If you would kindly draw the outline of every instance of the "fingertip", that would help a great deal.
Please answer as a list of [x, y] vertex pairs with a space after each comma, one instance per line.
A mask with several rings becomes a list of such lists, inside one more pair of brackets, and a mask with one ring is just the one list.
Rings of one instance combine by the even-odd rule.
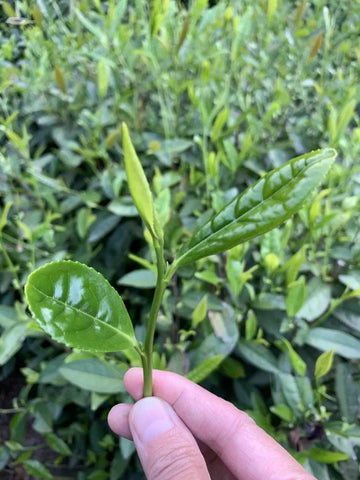
[[132, 367], [125, 373], [123, 381], [125, 387], [128, 392], [135, 400], [140, 400], [143, 396], [143, 369], [139, 367]]
[[132, 406], [133, 405], [127, 404], [118, 404], [113, 406], [109, 412], [107, 418], [108, 424], [111, 430], [116, 434], [128, 439], [132, 440], [132, 436], [129, 425], [129, 416]]

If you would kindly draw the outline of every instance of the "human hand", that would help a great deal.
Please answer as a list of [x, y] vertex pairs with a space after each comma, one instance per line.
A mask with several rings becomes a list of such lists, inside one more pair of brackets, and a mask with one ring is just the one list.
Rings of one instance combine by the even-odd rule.
[[218, 397], [183, 377], [173, 373], [164, 371], [153, 370], [153, 383], [154, 397], [142, 398], [143, 380], [142, 368], [131, 368], [124, 377], [125, 387], [137, 402], [133, 405], [119, 404], [112, 408], [108, 416], [108, 423], [114, 433], [133, 440], [148, 480], [203, 480], [207, 479], [232, 480], [316, 480], [284, 449], [247, 415], [228, 402]]

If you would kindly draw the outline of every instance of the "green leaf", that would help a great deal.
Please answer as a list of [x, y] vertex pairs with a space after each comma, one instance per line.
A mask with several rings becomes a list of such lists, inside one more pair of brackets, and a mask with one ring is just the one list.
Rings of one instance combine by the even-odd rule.
[[224, 358], [224, 354], [218, 354], [205, 360], [199, 365], [189, 372], [186, 376], [188, 379], [196, 383], [199, 383], [207, 377], [211, 373], [218, 368]]
[[245, 342], [240, 342], [237, 351], [246, 361], [260, 369], [271, 373], [280, 374], [281, 372], [277, 364], [277, 360], [269, 350], [262, 345], [258, 344], [253, 341], [249, 341]]
[[66, 80], [65, 75], [62, 69], [57, 65], [55, 65], [54, 70], [54, 76], [55, 82], [60, 91], [65, 94], [67, 91]]
[[12, 205], [12, 202], [7, 202], [4, 206], [2, 212], [1, 211], [0, 224], [0, 234], [2, 230], [3, 230], [7, 223], [7, 219], [8, 213]]
[[304, 303], [301, 308], [297, 313], [297, 317], [303, 318], [309, 322], [313, 321], [321, 316], [327, 309], [330, 304], [331, 300], [331, 291], [330, 286], [324, 283], [318, 278], [314, 277], [309, 283], [306, 288], [308, 295]]
[[8, 362], [9, 359], [15, 355], [17, 351], [21, 348], [23, 341], [26, 335], [26, 330], [27, 326], [25, 322], [18, 322], [5, 329], [0, 338], [0, 366]]
[[178, 266], [192, 262], [204, 257], [224, 251], [273, 229], [297, 212], [320, 184], [329, 170], [335, 159], [337, 153], [332, 149], [325, 149], [316, 151], [293, 159], [270, 172], [234, 199], [217, 214], [195, 232], [189, 242], [182, 250], [176, 262]]
[[320, 350], [326, 351], [333, 349], [335, 353], [349, 359], [360, 359], [360, 341], [346, 333], [336, 330], [318, 327], [320, 328], [316, 328], [310, 329], [305, 339], [305, 343]]
[[291, 344], [286, 338], [282, 339], [283, 342], [286, 346], [289, 353], [291, 363], [296, 372], [303, 377], [306, 373], [307, 368], [306, 364], [300, 356], [293, 348]]
[[317, 358], [315, 366], [315, 378], [319, 379], [320, 378], [328, 373], [331, 368], [333, 362], [334, 350], [335, 349], [332, 349], [328, 351], [323, 353]]
[[251, 310], [249, 310], [247, 314], [245, 325], [245, 339], [248, 340], [252, 340], [254, 337], [256, 333], [257, 329], [257, 319], [255, 313]]
[[103, 57], [102, 56], [98, 63], [97, 68], [97, 84], [99, 96], [102, 100], [105, 97], [108, 89], [109, 82], [110, 70], [107, 58]]
[[16, 17], [16, 13], [12, 6], [8, 2], [4, 0], [3, 2], [2, 0], [2, 8], [4, 13], [9, 17]]
[[[349, 302], [345, 303], [336, 309], [332, 314], [339, 320], [349, 327], [355, 330], [360, 334], [360, 306], [359, 302]], [[0, 322], [1, 320], [1, 314], [0, 316]]]
[[211, 134], [211, 139], [214, 143], [215, 142], [220, 138], [223, 128], [227, 121], [229, 116], [229, 106], [225, 106], [219, 113], [216, 118]]
[[360, 384], [355, 380], [355, 376], [351, 371], [348, 364], [344, 363], [338, 363], [336, 367], [335, 378], [335, 389], [337, 401], [339, 405], [341, 417], [345, 418], [347, 423], [356, 423], [358, 418], [360, 391]]
[[45, 434], [45, 438], [48, 445], [51, 449], [58, 453], [62, 455], [68, 456], [72, 453], [70, 449], [66, 443], [63, 440], [52, 433], [47, 433], [49, 434]]
[[96, 358], [77, 360], [69, 363], [65, 363], [59, 370], [62, 376], [72, 384], [82, 389], [102, 393], [115, 393], [124, 392], [123, 380], [123, 372], [117, 368], [109, 365]]
[[300, 310], [304, 303], [306, 298], [306, 290], [305, 277], [301, 276], [299, 279], [289, 284], [287, 288], [286, 301], [286, 310], [289, 317], [293, 317]]
[[26, 471], [31, 475], [37, 479], [45, 479], [45, 480], [49, 479], [49, 480], [54, 478], [53, 476], [45, 466], [37, 460], [30, 459], [23, 462]]
[[335, 452], [319, 448], [314, 448], [308, 451], [308, 456], [313, 459], [322, 463], [330, 464], [345, 460], [349, 458], [347, 454], [339, 452]]
[[204, 295], [203, 297], [195, 309], [192, 314], [192, 328], [195, 328], [205, 319], [207, 311], [207, 295]]
[[285, 373], [281, 373], [278, 377], [281, 386], [281, 390], [288, 406], [292, 409], [297, 416], [301, 418], [306, 410], [313, 410], [313, 397], [311, 384], [308, 377], [298, 377]]
[[60, 261], [47, 264], [34, 272], [29, 277], [25, 291], [30, 310], [42, 329], [56, 340], [71, 347], [92, 351], [106, 352], [126, 349], [136, 345], [132, 324], [129, 316], [121, 298], [104, 277], [93, 269], [77, 262], [67, 261]]
[[138, 288], [154, 288], [156, 285], [156, 275], [153, 271], [145, 269], [137, 269], [124, 275], [124, 276], [119, 279], [117, 283], [121, 285], [133, 287]]
[[276, 415], [283, 420], [289, 423], [293, 420], [294, 416], [294, 415], [291, 409], [285, 404], [280, 404], [282, 405], [275, 405], [270, 407], [270, 411]]
[[123, 146], [125, 166], [129, 188], [132, 197], [136, 207], [146, 226], [154, 237], [158, 236], [155, 225], [155, 211], [153, 198], [150, 187], [139, 159], [132, 144], [127, 126], [124, 122], [122, 125], [123, 141]]

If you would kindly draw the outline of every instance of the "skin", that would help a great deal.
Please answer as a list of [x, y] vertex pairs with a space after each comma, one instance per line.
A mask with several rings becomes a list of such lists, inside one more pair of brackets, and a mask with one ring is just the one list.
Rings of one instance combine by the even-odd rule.
[[133, 440], [148, 480], [188, 480], [192, 479], [247, 480], [316, 480], [284, 449], [255, 423], [248, 415], [229, 403], [183, 377], [170, 372], [153, 370], [153, 389], [154, 397], [143, 398], [143, 372], [139, 367], [128, 370], [124, 378], [125, 387], [137, 402], [133, 405], [127, 404], [116, 404], [108, 414], [108, 423], [114, 433]]

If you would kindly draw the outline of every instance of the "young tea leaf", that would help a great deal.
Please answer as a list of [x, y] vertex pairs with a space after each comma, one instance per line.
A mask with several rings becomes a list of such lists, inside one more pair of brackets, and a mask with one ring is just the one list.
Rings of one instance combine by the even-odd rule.
[[207, 256], [224, 251], [273, 229], [289, 218], [302, 207], [327, 174], [336, 157], [336, 152], [332, 149], [325, 149], [316, 151], [293, 159], [270, 172], [234, 199], [212, 218], [195, 231], [190, 241], [182, 250], [176, 262], [177, 266], [181, 266]]
[[58, 261], [46, 265], [36, 270], [30, 275], [25, 288], [25, 293], [31, 312], [44, 331], [57, 341], [72, 347], [84, 350], [104, 352], [116, 351], [133, 347], [137, 343], [135, 338], [131, 321], [121, 298], [102, 275], [91, 268], [78, 262], [66, 261]]
[[315, 366], [315, 378], [318, 379], [327, 374], [331, 368], [333, 361], [334, 353], [334, 349], [331, 349], [331, 350], [324, 352], [317, 358]]
[[153, 197], [143, 169], [139, 159], [132, 144], [127, 126], [124, 122], [122, 125], [124, 158], [127, 178], [130, 192], [136, 207], [146, 226], [153, 236], [157, 236], [155, 225], [155, 211]]

